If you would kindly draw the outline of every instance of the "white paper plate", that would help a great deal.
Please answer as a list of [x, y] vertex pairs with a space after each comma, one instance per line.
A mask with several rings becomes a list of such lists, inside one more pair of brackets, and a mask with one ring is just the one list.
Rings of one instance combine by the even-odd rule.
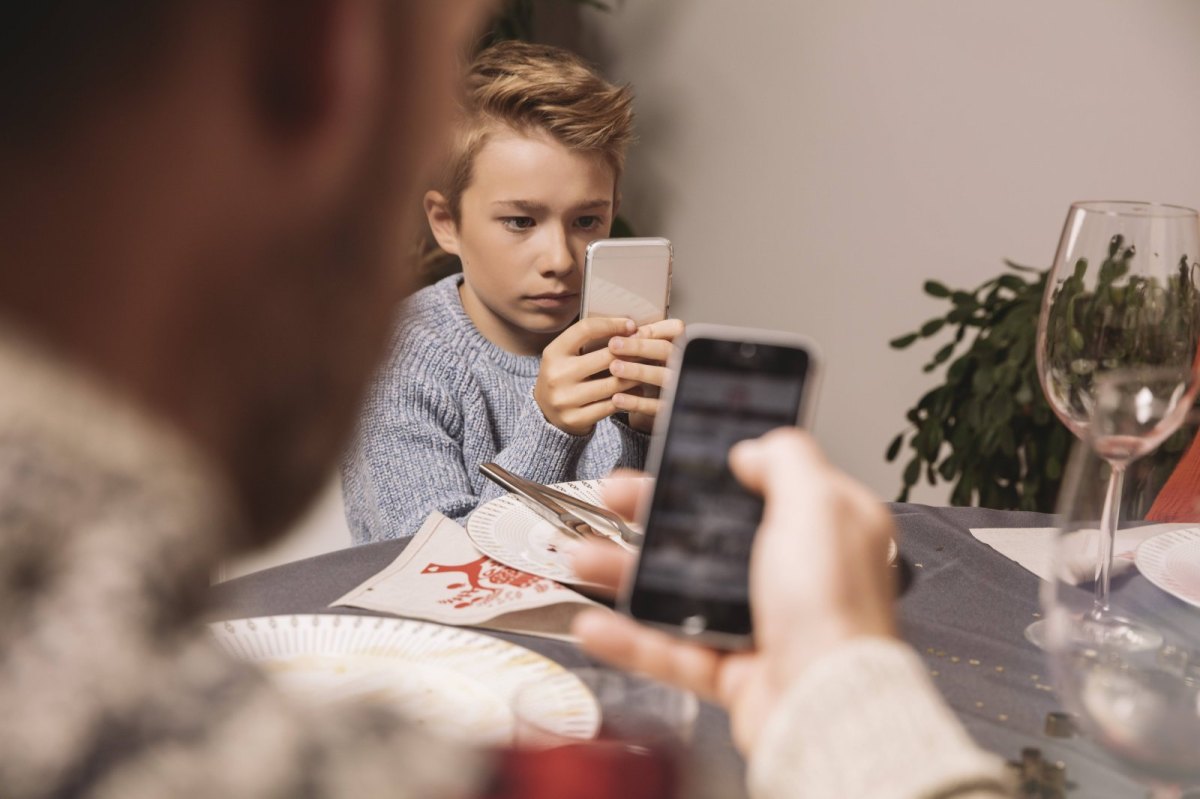
[[[574, 572], [571, 566], [571, 554], [581, 542], [540, 517], [515, 495], [509, 494], [497, 498], [477, 508], [466, 521], [468, 534], [477, 547], [488, 556], [515, 569], [567, 584], [586, 585]], [[554, 488], [595, 504], [602, 504], [601, 492], [603, 480], [589, 480], [555, 484]]]
[[556, 693], [556, 705], [544, 707], [542, 726], [572, 737], [592, 738], [600, 727], [600, 708], [589, 690], [558, 663], [508, 641], [457, 628], [409, 620], [367, 616], [324, 614], [262, 617], [215, 623], [209, 626], [219, 645], [231, 655], [261, 666], [283, 690], [311, 702], [356, 701], [389, 703], [413, 723], [441, 736], [483, 745], [511, 745], [513, 737], [512, 697], [522, 685], [552, 677], [566, 688]]
[[1200, 607], [1200, 527], [1190, 527], [1160, 534], [1143, 542], [1136, 551], [1135, 562], [1140, 572], [1153, 584], [1176, 597], [1196, 607]]

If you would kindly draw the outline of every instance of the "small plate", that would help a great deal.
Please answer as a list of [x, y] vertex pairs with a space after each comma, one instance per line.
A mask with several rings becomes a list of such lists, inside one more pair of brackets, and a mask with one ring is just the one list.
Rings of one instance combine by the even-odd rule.
[[1151, 583], [1187, 603], [1200, 608], [1200, 527], [1190, 527], [1160, 534], [1143, 542], [1136, 551], [1135, 562], [1139, 570]]
[[[508, 494], [488, 502], [476, 509], [468, 518], [466, 527], [470, 538], [484, 554], [515, 569], [571, 585], [590, 585], [575, 574], [571, 566], [571, 554], [582, 543], [538, 515], [515, 495]], [[555, 484], [551, 487], [591, 503], [601, 505], [603, 480], [586, 480]]]
[[507, 746], [513, 743], [514, 723], [510, 702], [523, 685], [553, 678], [563, 689], [554, 693], [554, 702], [538, 710], [545, 715], [539, 723], [571, 737], [593, 738], [600, 725], [600, 709], [594, 696], [580, 680], [554, 661], [510, 642], [458, 628], [410, 620], [356, 615], [319, 614], [263, 617], [214, 623], [209, 627], [219, 646], [230, 655], [259, 665], [283, 690], [311, 703], [344, 702], [378, 702], [392, 706], [412, 723], [440, 736], [479, 745]]

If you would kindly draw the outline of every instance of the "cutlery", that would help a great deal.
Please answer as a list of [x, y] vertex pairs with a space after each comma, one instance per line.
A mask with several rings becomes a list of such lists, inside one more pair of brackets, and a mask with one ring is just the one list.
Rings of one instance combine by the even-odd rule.
[[613, 528], [623, 541], [634, 546], [640, 545], [644, 537], [643, 533], [627, 525], [620, 515], [606, 508], [566, 493], [549, 486], [533, 483], [538, 486], [543, 493], [562, 504], [570, 505], [585, 513], [593, 515]]
[[611, 524], [606, 516], [589, 510], [594, 507], [589, 503], [583, 503], [589, 507], [580, 509], [574, 498], [560, 501], [560, 497], [569, 496], [514, 474], [494, 463], [480, 464], [479, 471], [497, 484], [521, 498], [538, 515], [577, 538], [589, 535], [610, 541], [629, 551], [636, 551], [636, 547], [628, 541], [614, 524], [612, 534], [598, 530], [584, 514], [592, 513], [594, 517]]

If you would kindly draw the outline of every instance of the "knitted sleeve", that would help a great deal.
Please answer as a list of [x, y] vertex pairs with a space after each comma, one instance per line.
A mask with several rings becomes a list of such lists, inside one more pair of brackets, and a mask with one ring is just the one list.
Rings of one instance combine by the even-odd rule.
[[780, 799], [803, 796], [871, 797], [875, 799], [997, 799], [1011, 796], [1005, 768], [999, 758], [981, 751], [972, 741], [931, 684], [922, 661], [909, 647], [895, 640], [876, 638], [851, 642], [813, 664], [785, 696], [768, 721], [752, 757], [749, 774], [751, 793], [756, 799]]
[[[344, 463], [343, 480], [347, 519], [355, 544], [413, 535], [430, 512], [435, 510], [461, 523], [478, 505], [502, 494], [503, 490], [477, 477], [478, 463], [468, 463], [463, 442], [469, 437], [490, 438], [497, 434], [488, 427], [484, 392], [469, 379], [463, 379], [467, 369], [443, 352], [436, 360], [410, 357], [400, 359], [382, 375], [378, 387], [367, 404], [355, 446]], [[574, 479], [577, 463], [592, 436], [572, 436], [549, 423], [530, 395], [519, 417], [513, 421], [509, 444], [493, 456], [495, 461], [509, 470], [544, 484]]]

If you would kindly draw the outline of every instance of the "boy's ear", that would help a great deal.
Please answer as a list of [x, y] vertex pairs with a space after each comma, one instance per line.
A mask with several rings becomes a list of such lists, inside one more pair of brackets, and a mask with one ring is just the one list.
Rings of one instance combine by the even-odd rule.
[[444, 195], [437, 191], [430, 190], [424, 195], [423, 206], [430, 227], [435, 239], [442, 250], [453, 255], [461, 256], [459, 245], [458, 227], [448, 201]]

